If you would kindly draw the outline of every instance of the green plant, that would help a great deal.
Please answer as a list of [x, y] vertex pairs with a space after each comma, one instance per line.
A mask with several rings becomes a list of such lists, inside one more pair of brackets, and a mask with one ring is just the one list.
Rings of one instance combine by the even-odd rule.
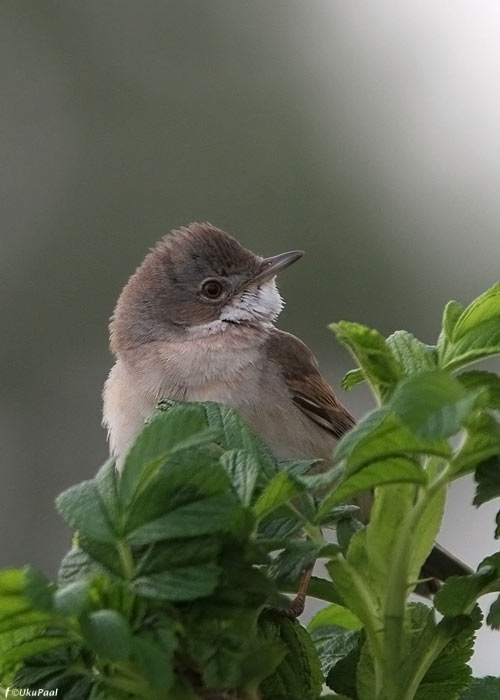
[[[500, 353], [500, 283], [465, 308], [453, 301], [447, 305], [437, 346], [427, 346], [403, 330], [385, 339], [376, 331], [345, 321], [332, 326], [339, 340], [350, 349], [359, 366], [344, 378], [345, 389], [367, 380], [379, 405], [340, 441], [331, 466], [322, 472], [317, 461], [278, 463], [231, 409], [217, 404], [166, 404], [139, 436], [118, 476], [111, 460], [93, 478], [71, 488], [57, 498], [57, 510], [77, 533], [73, 547], [63, 560], [57, 585], [30, 568], [0, 573], [0, 678], [7, 698], [7, 687], [55, 690], [66, 700], [133, 698], [140, 700], [315, 700], [320, 697], [359, 700], [481, 700], [500, 696], [500, 678], [473, 680], [467, 663], [472, 653], [475, 632], [482, 623], [477, 601], [482, 594], [500, 591], [500, 552], [488, 557], [473, 574], [447, 580], [430, 605], [409, 599], [440, 527], [448, 486], [456, 479], [474, 472], [477, 486], [475, 505], [500, 496], [500, 428], [495, 412], [500, 409], [500, 377], [491, 372], [463, 370], [470, 363]], [[323, 559], [330, 578], [311, 578], [308, 594], [330, 603], [305, 627], [287, 617], [288, 594], [297, 591], [302, 572]], [[366, 528], [357, 520], [352, 498], [367, 489], [375, 489], [372, 517]], [[490, 608], [486, 624], [500, 627], [500, 596]], [[324, 533], [335, 528], [338, 543], [329, 542]], [[321, 695], [324, 682], [335, 693]]]

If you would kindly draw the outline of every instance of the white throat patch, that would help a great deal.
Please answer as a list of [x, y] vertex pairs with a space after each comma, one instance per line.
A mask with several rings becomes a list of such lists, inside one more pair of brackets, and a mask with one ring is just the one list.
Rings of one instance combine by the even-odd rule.
[[244, 322], [252, 322], [271, 323], [275, 321], [283, 308], [284, 303], [277, 289], [275, 279], [272, 279], [257, 287], [250, 287], [242, 292], [239, 296], [234, 298], [222, 311], [220, 318], [221, 321], [227, 321], [235, 323]]
[[219, 319], [191, 327], [189, 332], [192, 337], [202, 337], [224, 332], [231, 328], [231, 324], [250, 322], [267, 324], [274, 322], [285, 305], [279, 293], [274, 279], [264, 283], [258, 287], [251, 287], [245, 290], [222, 309]]

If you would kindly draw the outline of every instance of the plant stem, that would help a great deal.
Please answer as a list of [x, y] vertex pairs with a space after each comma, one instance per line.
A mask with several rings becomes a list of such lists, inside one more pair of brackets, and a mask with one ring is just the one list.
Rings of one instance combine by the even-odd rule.
[[311, 540], [317, 544], [322, 546], [328, 543], [323, 536], [320, 527], [313, 525], [309, 523], [305, 523], [304, 528], [305, 532], [307, 533]]
[[[412, 700], [418, 686], [411, 683], [412, 693], [401, 697], [401, 690], [397, 682], [398, 672], [402, 664], [403, 644], [403, 630], [409, 586], [409, 572], [412, 554], [412, 538], [421, 518], [430, 502], [438, 492], [451, 479], [448, 464], [430, 486], [420, 489], [416, 503], [401, 526], [400, 535], [395, 546], [392, 566], [389, 577], [384, 609], [384, 653], [386, 682], [381, 700]], [[433, 659], [432, 659], [419, 670], [426, 671]]]
[[131, 551], [129, 546], [121, 540], [116, 541], [116, 547], [118, 552], [124, 576], [125, 579], [129, 580], [133, 578], [135, 571], [135, 567]]

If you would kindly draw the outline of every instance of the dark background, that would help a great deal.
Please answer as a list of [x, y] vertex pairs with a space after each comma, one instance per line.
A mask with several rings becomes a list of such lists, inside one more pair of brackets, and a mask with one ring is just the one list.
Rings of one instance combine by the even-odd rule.
[[[34, 563], [52, 575], [72, 536], [54, 512], [53, 499], [63, 488], [92, 475], [106, 456], [105, 435], [100, 426], [101, 388], [112, 361], [107, 348], [107, 323], [120, 289], [148, 249], [165, 231], [193, 220], [207, 220], [234, 233], [243, 244], [264, 255], [304, 247], [308, 257], [282, 277], [281, 290], [288, 303], [278, 325], [301, 336], [317, 353], [325, 373], [336, 386], [351, 363], [325, 326], [342, 318], [366, 323], [386, 333], [404, 326], [429, 343], [436, 338], [442, 307], [450, 297], [467, 302], [499, 278], [500, 160], [500, 6], [494, 2], [371, 1], [360, 3], [284, 1], [184, 0], [64, 0], [3, 2], [0, 11], [0, 123], [2, 226], [0, 265], [0, 432], [2, 483], [0, 495], [0, 566]], [[474, 565], [491, 550], [493, 505], [478, 512], [469, 508], [471, 489], [467, 483], [454, 490], [441, 540]], [[495, 671], [500, 643], [486, 635], [480, 643], [476, 671]], [[371, 405], [365, 390], [358, 388], [342, 398], [357, 416]]]

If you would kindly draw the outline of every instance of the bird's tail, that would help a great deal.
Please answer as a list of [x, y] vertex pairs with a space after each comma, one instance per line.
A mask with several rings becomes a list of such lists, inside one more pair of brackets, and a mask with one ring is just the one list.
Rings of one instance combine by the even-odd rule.
[[421, 578], [425, 580], [417, 586], [416, 592], [421, 595], [428, 596], [434, 594], [439, 588], [439, 582], [445, 582], [449, 577], [458, 576], [469, 575], [473, 573], [472, 569], [440, 545], [436, 544], [429, 555], [422, 568], [421, 573]]

